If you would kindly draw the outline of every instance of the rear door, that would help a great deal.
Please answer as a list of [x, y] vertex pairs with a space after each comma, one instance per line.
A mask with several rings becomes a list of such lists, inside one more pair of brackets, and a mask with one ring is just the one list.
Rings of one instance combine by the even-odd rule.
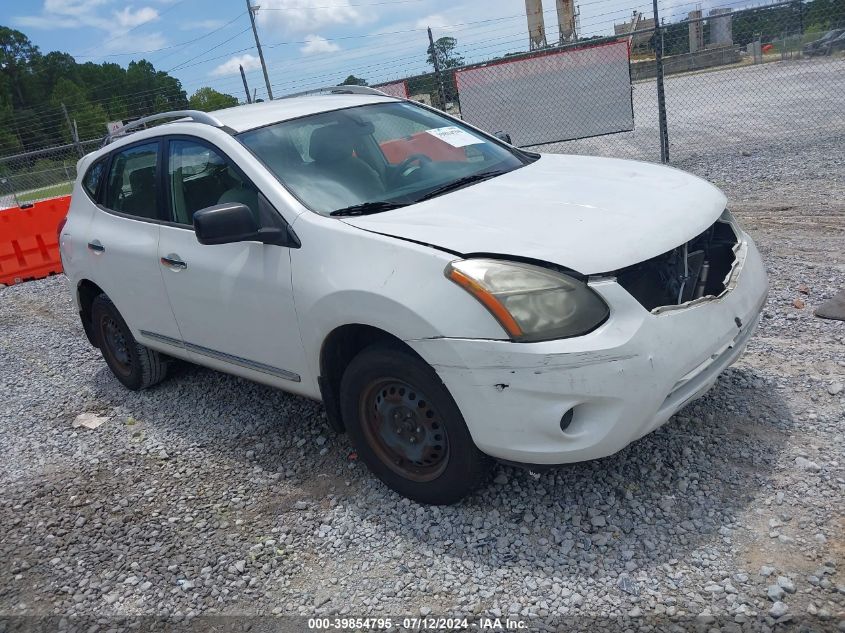
[[218, 148], [196, 137], [172, 137], [167, 139], [164, 152], [167, 162], [165, 173], [167, 202], [171, 213], [171, 222], [162, 226], [158, 254], [163, 263], [162, 272], [167, 293], [187, 351], [196, 362], [278, 386], [291, 391], [300, 391], [305, 362], [293, 300], [289, 248], [254, 242], [213, 245], [200, 245], [193, 230], [193, 214], [204, 208], [226, 202], [243, 203], [252, 210], [261, 226], [283, 221], [245, 174]]
[[178, 342], [180, 337], [176, 322], [165, 292], [158, 255], [158, 245], [161, 221], [164, 216], [161, 186], [161, 143], [157, 140], [146, 140], [123, 148], [112, 154], [103, 189], [87, 233], [86, 252], [91, 279], [108, 295], [138, 340], [148, 343], [152, 335], [159, 340]]

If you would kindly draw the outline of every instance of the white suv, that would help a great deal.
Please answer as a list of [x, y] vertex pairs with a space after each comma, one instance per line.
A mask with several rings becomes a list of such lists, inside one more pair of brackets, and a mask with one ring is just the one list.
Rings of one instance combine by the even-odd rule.
[[706, 391], [741, 352], [755, 328], [768, 289], [759, 252], [726, 210], [726, 196], [703, 180], [666, 166], [614, 159], [529, 153], [431, 108], [362, 89], [351, 88], [204, 113], [169, 113], [178, 120], [122, 136], [81, 160], [67, 223], [60, 229], [63, 264], [87, 335], [118, 379], [130, 389], [144, 389], [162, 380], [171, 359], [187, 360], [323, 401], [332, 427], [346, 431], [369, 469], [398, 493], [426, 503], [450, 503], [462, 498], [484, 479], [492, 458], [534, 469], [610, 455], [664, 423], [676, 411]]

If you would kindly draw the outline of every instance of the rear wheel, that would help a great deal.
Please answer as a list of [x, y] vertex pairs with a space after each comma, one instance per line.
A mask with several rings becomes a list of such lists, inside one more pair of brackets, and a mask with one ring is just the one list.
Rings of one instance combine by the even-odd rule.
[[123, 385], [132, 390], [141, 390], [157, 384], [165, 378], [167, 371], [166, 363], [158, 352], [150, 349], [136, 341], [124, 320], [110, 299], [103, 293], [94, 298], [91, 309], [92, 328], [105, 361], [114, 375]]
[[344, 420], [353, 443], [369, 469], [393, 490], [416, 501], [434, 504], [446, 504], [456, 502], [468, 494], [482, 482], [490, 469], [490, 460], [476, 448], [458, 407], [433, 369], [416, 357], [403, 350], [383, 345], [376, 345], [366, 349], [352, 360], [342, 377], [340, 398]]

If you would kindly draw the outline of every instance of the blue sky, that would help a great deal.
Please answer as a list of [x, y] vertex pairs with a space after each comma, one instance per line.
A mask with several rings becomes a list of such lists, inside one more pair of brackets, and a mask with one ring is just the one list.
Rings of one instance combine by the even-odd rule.
[[[527, 33], [524, 0], [470, 0], [458, 3], [445, 0], [252, 0], [258, 5], [257, 22], [275, 95], [337, 83], [351, 73], [374, 82], [391, 80], [426, 70], [425, 57], [427, 42], [426, 26], [431, 26], [436, 37], [448, 35], [457, 38], [460, 52], [470, 61], [478, 61], [508, 52], [527, 49]], [[244, 0], [29, 0], [3, 2], [0, 8], [0, 23], [22, 31], [45, 52], [59, 50], [73, 54], [78, 61], [111, 61], [125, 65], [131, 60], [144, 58], [179, 78], [189, 95], [204, 85], [244, 98], [237, 64], [243, 64], [251, 88], [257, 88], [260, 97], [266, 93]], [[629, 19], [634, 8], [651, 15], [651, 0], [579, 0], [581, 35], [612, 34], [613, 23]], [[662, 15], [677, 19], [701, 2], [661, 0]], [[545, 0], [543, 7], [549, 41], [558, 39], [554, 0]], [[722, 3], [717, 6], [738, 6]]]

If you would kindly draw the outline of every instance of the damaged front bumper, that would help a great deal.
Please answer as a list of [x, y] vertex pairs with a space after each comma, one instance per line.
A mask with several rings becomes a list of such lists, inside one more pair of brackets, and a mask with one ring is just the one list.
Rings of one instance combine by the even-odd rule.
[[443, 338], [406, 341], [436, 371], [460, 407], [476, 445], [487, 454], [503, 460], [525, 464], [550, 465], [576, 462], [611, 455], [664, 423], [690, 401], [704, 394], [715, 382], [719, 374], [739, 357], [756, 327], [769, 288], [763, 264], [751, 238], [742, 233], [737, 263], [727, 290], [718, 297], [703, 298], [669, 310], [648, 311], [613, 278], [589, 283], [610, 305], [611, 315], [600, 328], [582, 337], [534, 343]]

